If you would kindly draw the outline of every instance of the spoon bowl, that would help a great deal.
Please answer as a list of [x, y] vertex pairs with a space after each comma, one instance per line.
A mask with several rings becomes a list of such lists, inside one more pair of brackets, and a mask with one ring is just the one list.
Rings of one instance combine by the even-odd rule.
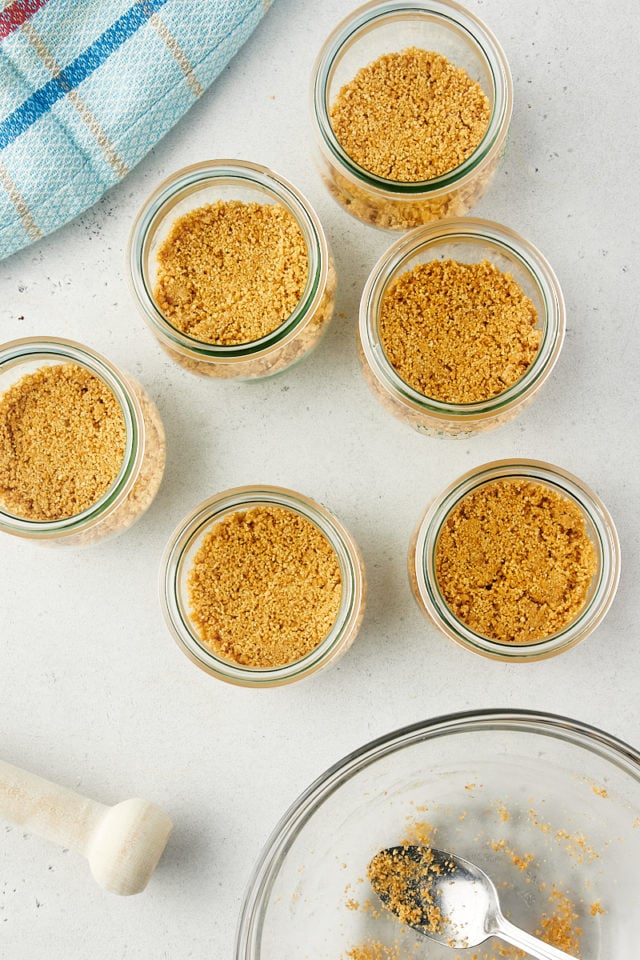
[[385, 905], [401, 922], [433, 940], [456, 949], [478, 946], [494, 935], [541, 960], [574, 960], [570, 955], [518, 928], [505, 918], [501, 911], [497, 891], [491, 879], [476, 865], [458, 856], [432, 847], [420, 845], [403, 845], [382, 849], [369, 863], [368, 874], [372, 887]]

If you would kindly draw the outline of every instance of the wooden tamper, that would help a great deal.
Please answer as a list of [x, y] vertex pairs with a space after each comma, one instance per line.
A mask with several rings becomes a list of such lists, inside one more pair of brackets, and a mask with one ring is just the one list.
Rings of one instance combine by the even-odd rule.
[[119, 895], [129, 895], [141, 892], [146, 886], [163, 852], [172, 828], [172, 822], [166, 813], [153, 803], [140, 799], [129, 799], [110, 807], [94, 801], [0, 760], [0, 816], [25, 829], [65, 847], [76, 849], [86, 857], [94, 877], [106, 889]]

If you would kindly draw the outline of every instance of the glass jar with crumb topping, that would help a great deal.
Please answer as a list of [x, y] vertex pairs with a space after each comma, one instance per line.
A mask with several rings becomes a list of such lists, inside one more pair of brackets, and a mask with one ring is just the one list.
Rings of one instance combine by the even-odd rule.
[[[497, 660], [516, 662], [538, 661], [564, 652], [585, 638], [600, 624], [615, 596], [620, 574], [620, 547], [613, 520], [599, 497], [578, 478], [560, 467], [541, 461], [522, 459], [490, 462], [467, 472], [444, 490], [427, 508], [416, 529], [409, 551], [409, 576], [413, 592], [421, 610], [442, 634], [472, 651]], [[536, 496], [546, 511], [548, 504], [556, 504], [554, 522], [561, 538], [566, 537], [568, 554], [573, 564], [566, 581], [574, 591], [579, 579], [580, 542], [587, 548], [590, 565], [583, 565], [584, 576], [579, 596], [581, 602], [570, 606], [567, 598], [557, 599], [554, 591], [560, 592], [562, 570], [548, 569], [550, 551], [545, 569], [538, 569], [534, 562], [534, 551], [528, 557], [522, 544], [515, 544], [512, 557], [499, 557], [492, 574], [484, 579], [495, 558], [487, 560], [480, 542], [465, 554], [460, 523], [475, 524], [474, 537], [478, 535], [478, 525], [488, 523], [486, 509], [479, 521], [470, 512], [471, 497], [494, 490], [499, 498], [506, 484], [518, 484], [518, 489], [533, 494], [525, 510], [530, 515]], [[512, 624], [520, 638], [530, 622], [527, 609], [542, 613], [540, 623], [551, 622], [550, 606], [555, 604], [566, 620], [561, 627], [543, 636], [539, 628], [534, 641], [514, 642], [486, 635], [468, 625], [475, 603], [490, 602], [500, 615], [504, 598], [486, 601], [498, 582], [507, 577], [513, 578], [519, 622]], [[444, 582], [443, 560], [439, 545], [448, 525], [464, 563], [461, 572], [465, 595], [456, 594], [454, 603]], [[541, 530], [535, 539], [545, 538], [545, 531]]]
[[[3, 474], [0, 484], [0, 531], [49, 544], [80, 545], [89, 544], [125, 530], [148, 508], [159, 489], [165, 466], [165, 440], [164, 429], [156, 406], [137, 382], [95, 351], [77, 342], [56, 338], [27, 338], [0, 345], [0, 450], [4, 446]], [[64, 432], [73, 429], [73, 410], [55, 417], [56, 422], [29, 423], [30, 438], [25, 438], [26, 424], [14, 424], [14, 411], [40, 377], [51, 378], [58, 371], [80, 371], [80, 382], [74, 385], [75, 397], [89, 392], [88, 384], [97, 383], [102, 394], [93, 398], [85, 415], [97, 422], [104, 416], [105, 400], [113, 403], [121, 428], [123, 453], [113, 468], [113, 479], [94, 502], [77, 501], [83, 505], [80, 511], [61, 510], [60, 517], [46, 515], [14, 504], [22, 501], [27, 507], [34, 490], [26, 488], [21, 492], [21, 465], [16, 462], [22, 456], [42, 461], [42, 478], [52, 474], [47, 466], [48, 451], [55, 448], [57, 435], [67, 451], [73, 446]], [[54, 489], [58, 480], [50, 479], [59, 503], [73, 503], [80, 493], [81, 479], [70, 470], [61, 478], [59, 492]], [[110, 451], [100, 449], [100, 433], [96, 431], [86, 438], [85, 456], [98, 461]], [[16, 440], [17, 432], [22, 432], [21, 445]], [[88, 464], [89, 481], [93, 465]], [[3, 398], [8, 406], [3, 410]]]
[[[165, 180], [145, 202], [134, 223], [129, 241], [128, 264], [131, 289], [141, 313], [162, 347], [176, 362], [193, 373], [223, 379], [249, 379], [272, 375], [291, 365], [315, 347], [333, 314], [336, 276], [326, 237], [317, 215], [309, 203], [293, 185], [266, 167], [240, 160], [210, 160], [184, 168]], [[241, 328], [230, 338], [214, 331], [203, 334], [201, 325], [194, 328], [192, 316], [206, 314], [206, 305], [193, 303], [198, 282], [190, 275], [183, 282], [190, 287], [191, 304], [185, 299], [185, 324], [179, 321], [159, 304], [160, 255], [174, 228], [187, 218], [214, 209], [216, 205], [279, 210], [298, 228], [306, 253], [307, 265], [306, 282], [300, 281], [301, 296], [293, 305], [290, 297], [274, 322], [276, 326], [261, 333], [248, 324], [245, 332]], [[210, 275], [215, 271], [222, 283], [225, 276], [225, 264], [233, 260], [234, 252], [205, 243], [210, 265], [204, 272]], [[257, 283], [255, 276], [249, 278], [247, 291], [217, 289], [216, 310], [222, 300], [236, 307], [241, 294], [251, 299], [251, 284]], [[273, 294], [280, 306], [291, 280], [284, 278], [282, 289]], [[278, 255], [277, 251], [264, 259], [263, 264]], [[255, 248], [257, 244], [252, 230], [251, 245]], [[221, 315], [220, 326], [226, 321]]]
[[[357, 545], [347, 530], [326, 508], [294, 491], [274, 486], [246, 486], [225, 491], [204, 502], [179, 525], [169, 540], [161, 563], [160, 586], [161, 606], [170, 632], [188, 658], [211, 676], [237, 685], [262, 688], [286, 684], [308, 676], [339, 657], [348, 649], [358, 633], [364, 611], [366, 588], [364, 565]], [[250, 603], [255, 605], [246, 639], [246, 649], [227, 655], [205, 638], [197, 623], [192, 575], [205, 551], [211, 557], [211, 535], [222, 530], [227, 541], [239, 527], [260, 528], [261, 514], [276, 510], [302, 520], [302, 530], [307, 529], [325, 545], [336, 567], [340, 591], [328, 630], [316, 645], [301, 657], [272, 666], [256, 666], [255, 650], [264, 649], [272, 657], [268, 639], [252, 637], [257, 620], [263, 621], [259, 606], [271, 604], [267, 616], [268, 628], [280, 636], [292, 631], [299, 637], [306, 634], [316, 593], [305, 608], [305, 599], [295, 593], [322, 579], [317, 570], [307, 569], [303, 576], [284, 570], [283, 578], [276, 573], [266, 573], [259, 583], [248, 583], [248, 576], [256, 576], [253, 562], [258, 551], [254, 534], [249, 534], [253, 543], [250, 575], [236, 553], [231, 563], [216, 561], [216, 581], [224, 575], [235, 577], [235, 586], [229, 588], [233, 601], [233, 620], [239, 622], [243, 645], [241, 604], [248, 590]], [[225, 615], [225, 600], [206, 597], [203, 602], [208, 611], [215, 610], [214, 635], [221, 640], [229, 636], [230, 626]], [[282, 578], [286, 584], [285, 610], [278, 609]], [[300, 622], [290, 623], [290, 610], [304, 611]], [[288, 540], [286, 563], [293, 549]]]
[[[312, 111], [319, 166], [327, 187], [340, 204], [355, 217], [381, 228], [405, 230], [445, 217], [461, 216], [474, 206], [486, 190], [504, 152], [512, 110], [512, 82], [507, 60], [493, 33], [473, 14], [451, 0], [373, 0], [358, 9], [335, 28], [321, 49], [314, 68], [312, 82]], [[412, 48], [439, 54], [479, 85], [488, 101], [489, 119], [482, 139], [468, 156], [451, 169], [425, 180], [389, 179], [362, 167], [349, 155], [337, 137], [331, 119], [332, 108], [340, 91], [364, 68], [384, 56]], [[364, 139], [371, 141], [370, 130]]]
[[[529, 242], [506, 226], [475, 218], [459, 218], [424, 226], [397, 240], [380, 259], [369, 276], [361, 297], [359, 324], [359, 346], [364, 376], [375, 395], [389, 411], [420, 432], [437, 436], [466, 436], [490, 429], [509, 421], [531, 401], [550, 374], [559, 356], [565, 334], [565, 305], [558, 279], [542, 253]], [[530, 300], [529, 310], [535, 311], [535, 328], [540, 343], [527, 369], [515, 382], [489, 397], [468, 402], [451, 402], [426, 396], [403, 379], [389, 359], [381, 333], [381, 314], [386, 295], [398, 279], [426, 264], [451, 261], [470, 266], [487, 263], [520, 287], [517, 292]], [[482, 337], [473, 346], [473, 370], [482, 372], [488, 362], [481, 345]], [[409, 354], [415, 341], [405, 337], [404, 352]], [[453, 358], [461, 365], [469, 364], [469, 358]], [[431, 356], [430, 349], [424, 348], [422, 361]], [[466, 374], [466, 366], [461, 366], [460, 374]]]

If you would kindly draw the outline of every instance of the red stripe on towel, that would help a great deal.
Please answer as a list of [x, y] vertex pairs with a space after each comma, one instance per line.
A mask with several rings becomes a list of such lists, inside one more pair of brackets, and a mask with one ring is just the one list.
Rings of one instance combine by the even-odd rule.
[[6, 37], [21, 26], [25, 21], [29, 19], [49, 1], [47, 0], [15, 0], [0, 12], [0, 41]]

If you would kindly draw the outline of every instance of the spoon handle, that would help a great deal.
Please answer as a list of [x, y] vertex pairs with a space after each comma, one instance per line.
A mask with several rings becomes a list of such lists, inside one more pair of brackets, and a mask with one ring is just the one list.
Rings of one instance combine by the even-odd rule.
[[561, 950], [520, 929], [501, 916], [494, 934], [512, 945], [521, 949], [538, 960], [576, 960], [572, 956]]

